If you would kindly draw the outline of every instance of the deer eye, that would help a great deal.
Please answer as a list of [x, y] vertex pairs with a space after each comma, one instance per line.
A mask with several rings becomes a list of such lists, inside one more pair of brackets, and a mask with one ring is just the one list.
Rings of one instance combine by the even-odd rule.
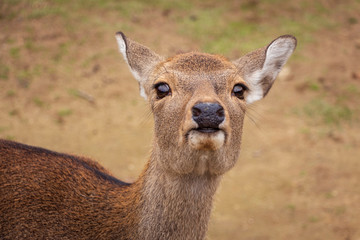
[[171, 90], [168, 84], [164, 83], [156, 83], [154, 87], [156, 91], [157, 97], [159, 99], [161, 99], [169, 95], [171, 95]]
[[233, 89], [232, 91], [232, 95], [242, 100], [244, 99], [244, 94], [247, 89], [248, 91], [248, 88], [243, 84], [236, 84]]

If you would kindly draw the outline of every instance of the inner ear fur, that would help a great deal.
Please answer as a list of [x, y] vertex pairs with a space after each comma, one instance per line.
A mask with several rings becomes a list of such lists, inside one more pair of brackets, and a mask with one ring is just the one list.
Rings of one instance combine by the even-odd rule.
[[252, 103], [266, 96], [280, 71], [295, 49], [297, 44], [297, 41], [295, 37], [290, 35], [285, 35], [277, 38], [271, 42], [268, 46], [261, 48], [249, 53], [233, 62], [237, 67], [240, 73], [249, 86], [250, 90], [248, 95], [246, 97], [246, 103]]
[[148, 75], [151, 69], [162, 60], [162, 57], [157, 54], [147, 47], [128, 38], [121, 31], [116, 34], [116, 39], [118, 44], [119, 50], [123, 56], [136, 80], [139, 82], [140, 90], [140, 95], [146, 99], [147, 99], [147, 95], [144, 87], [145, 83], [148, 78]]

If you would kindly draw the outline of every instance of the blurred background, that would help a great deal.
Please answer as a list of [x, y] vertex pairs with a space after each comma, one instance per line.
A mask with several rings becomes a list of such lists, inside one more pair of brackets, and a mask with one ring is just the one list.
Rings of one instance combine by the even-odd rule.
[[189, 1], [144, 0], [140, 1], [96, 0], [0, 0], [0, 137], [64, 152], [88, 156], [98, 161], [124, 181], [134, 181], [142, 170], [150, 151], [153, 128], [152, 118], [146, 102], [138, 95], [138, 86], [118, 51], [114, 35], [120, 30], [133, 39], [166, 56], [194, 50], [221, 54], [233, 60], [250, 51], [264, 46], [280, 35], [293, 34], [298, 38], [298, 47], [266, 98], [251, 106], [247, 114], [241, 154], [237, 166], [225, 175], [217, 195], [207, 238], [216, 240], [235, 239], [259, 240], [278, 239], [329, 239], [360, 240], [360, 4], [359, 0], [327, 0], [313, 1], [257, 0]]

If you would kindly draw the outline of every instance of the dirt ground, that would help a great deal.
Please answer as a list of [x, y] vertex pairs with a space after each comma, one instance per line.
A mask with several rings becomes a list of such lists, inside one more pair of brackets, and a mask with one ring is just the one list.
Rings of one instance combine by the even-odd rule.
[[[299, 41], [298, 48], [266, 98], [250, 107], [245, 124], [241, 155], [235, 168], [225, 175], [217, 195], [208, 233], [208, 239], [236, 239], [259, 240], [282, 239], [360, 240], [360, 29], [360, 1], [319, 1], [318, 10], [312, 10], [300, 1], [290, 5], [278, 0], [271, 5], [255, 1], [247, 1], [242, 5], [237, 1], [225, 1], [221, 5], [213, 1], [197, 3], [189, 10], [183, 5], [166, 5], [162, 0], [146, 6], [143, 1], [109, 1], [110, 4], [96, 5], [94, 1], [78, 1], [78, 5], [65, 0], [53, 5], [51, 1], [34, 1], [26, 2], [5, 0], [0, 7], [0, 137], [64, 152], [88, 156], [100, 162], [118, 178], [130, 182], [136, 179], [146, 162], [151, 146], [153, 122], [147, 103], [138, 95], [138, 87], [117, 49], [114, 33], [121, 30], [134, 39], [165, 55], [194, 50], [225, 49], [226, 45], [218, 48], [207, 45], [211, 38], [209, 32], [199, 36], [189, 32], [194, 23], [205, 22], [194, 32], [206, 30], [206, 18], [202, 14], [212, 14], [227, 27], [227, 20], [241, 19], [246, 23], [260, 25], [268, 22], [274, 26], [260, 31], [248, 30], [260, 40], [254, 40], [246, 35], [234, 46], [251, 42], [259, 48], [281, 34], [295, 34]], [[248, 48], [234, 47], [233, 51], [216, 53], [238, 58]], [[288, 19], [295, 18], [294, 22], [285, 26], [281, 17]], [[314, 27], [319, 18], [323, 21]]]

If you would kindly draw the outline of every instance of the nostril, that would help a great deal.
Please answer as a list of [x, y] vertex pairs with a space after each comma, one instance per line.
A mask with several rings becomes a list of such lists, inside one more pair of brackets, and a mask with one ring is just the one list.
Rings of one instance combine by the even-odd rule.
[[201, 115], [202, 111], [198, 108], [195, 106], [192, 108], [192, 113], [193, 117], [197, 117]]
[[218, 109], [216, 113], [218, 117], [224, 119], [225, 117], [225, 113], [223, 108], [219, 105], [220, 107], [219, 111]]

